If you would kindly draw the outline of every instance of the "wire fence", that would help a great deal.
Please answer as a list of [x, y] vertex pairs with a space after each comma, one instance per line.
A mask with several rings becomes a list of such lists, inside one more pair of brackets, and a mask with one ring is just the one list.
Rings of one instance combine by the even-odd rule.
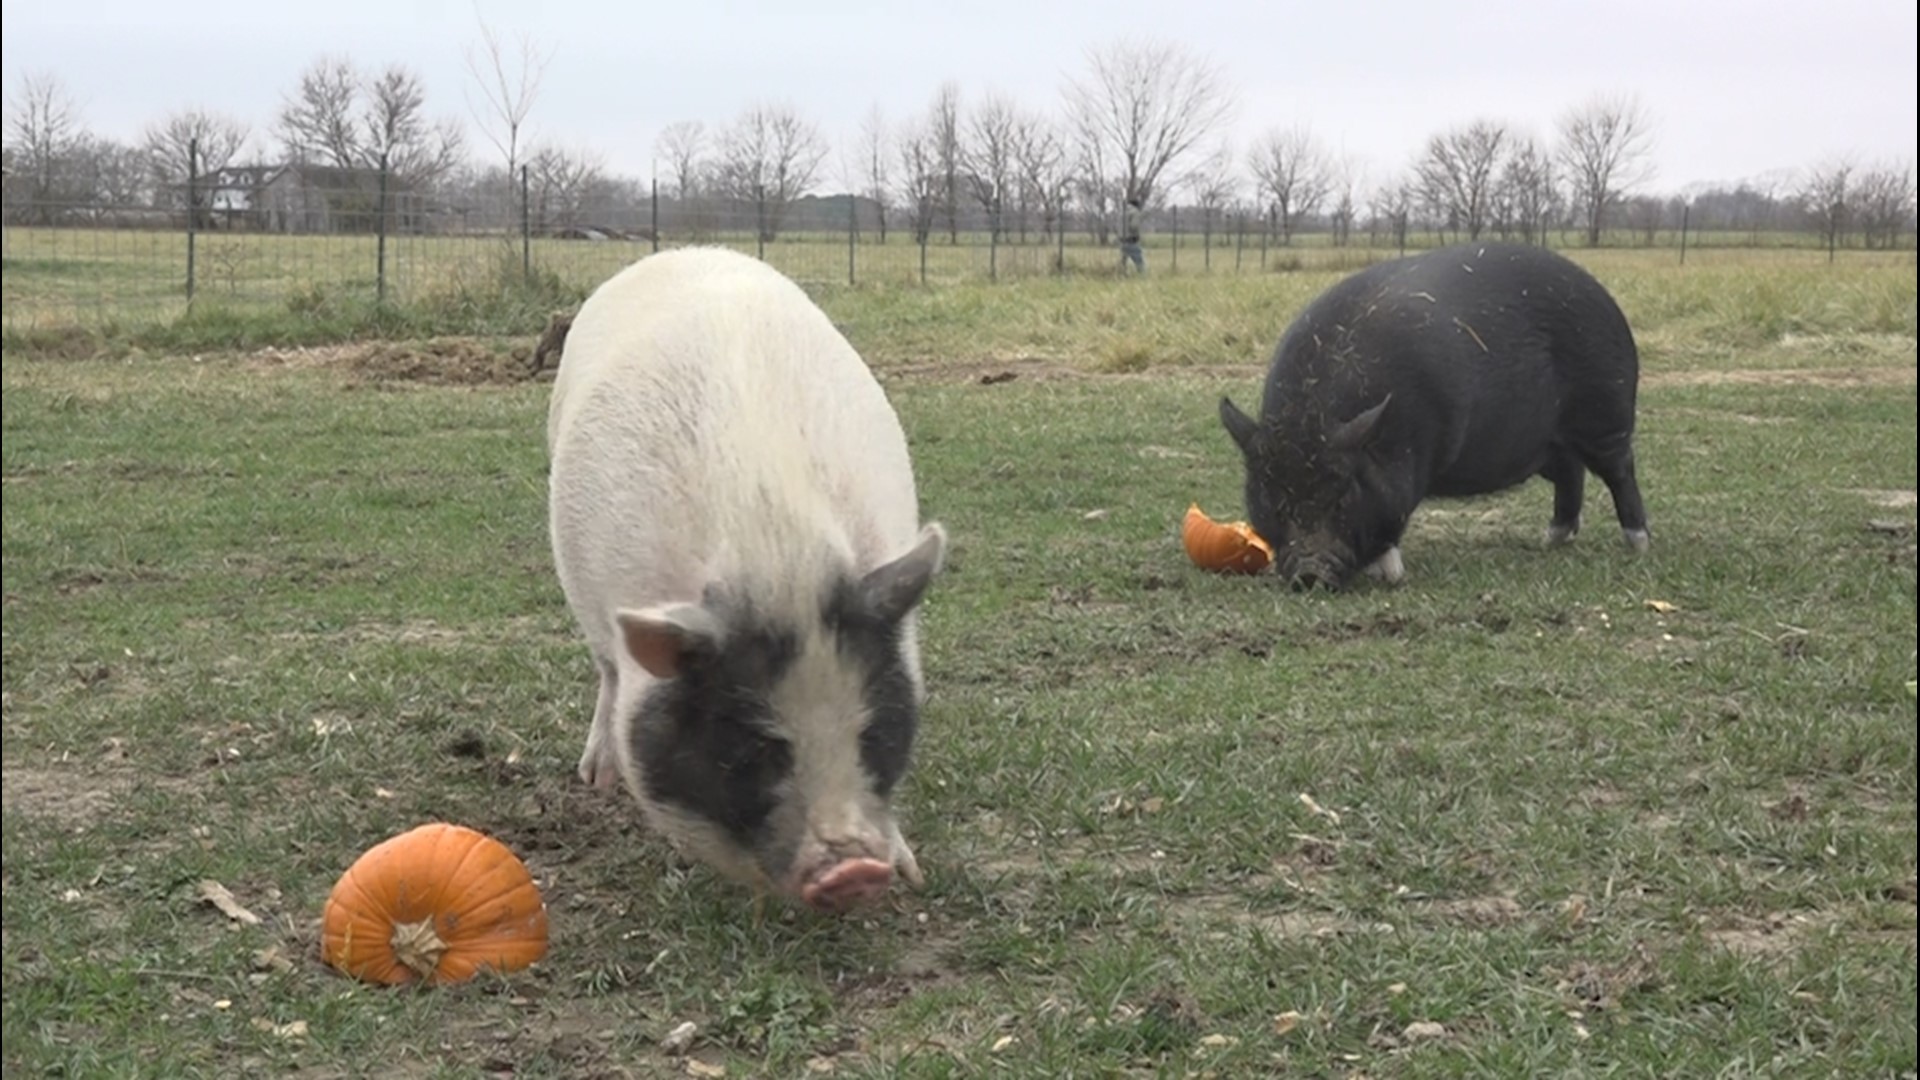
[[[725, 245], [754, 254], [809, 287], [895, 285], [923, 287], [1058, 275], [1113, 275], [1129, 272], [1110, 213], [1058, 201], [1041, 206], [890, 207], [854, 196], [809, 197], [779, 204], [722, 198], [667, 199], [652, 189], [614, 206], [556, 206], [529, 190], [526, 175], [490, 215], [436, 201], [383, 171], [289, 167], [195, 174], [135, 204], [22, 195], [10, 176], [4, 216], [4, 324], [15, 329], [170, 321], [195, 308], [298, 313], [341, 302], [405, 305], [485, 298], [533, 282], [552, 295], [581, 295], [638, 257], [664, 249], [697, 244]], [[1167, 207], [1145, 213], [1140, 245], [1147, 274], [1243, 274], [1317, 268], [1350, 269], [1403, 252], [1468, 238], [1463, 232], [1420, 223], [1406, 212], [1317, 220], [1307, 232], [1284, 229], [1276, 215], [1245, 206]], [[1679, 262], [1701, 249], [1795, 249], [1826, 254], [1857, 247], [1913, 249], [1912, 227], [1880, 238], [1809, 229], [1692, 229], [1684, 206], [1675, 220], [1604, 233], [1603, 246], [1663, 249]], [[1481, 236], [1574, 247], [1587, 238], [1569, 222], [1524, 229], [1492, 225]]]

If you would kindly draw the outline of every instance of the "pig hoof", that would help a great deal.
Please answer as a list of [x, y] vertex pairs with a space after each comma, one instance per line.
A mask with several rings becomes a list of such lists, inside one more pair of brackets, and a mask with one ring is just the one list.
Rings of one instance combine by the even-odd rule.
[[901, 877], [907, 884], [916, 889], [924, 887], [925, 878], [912, 851], [901, 842], [894, 857], [894, 867]]
[[1623, 535], [1626, 542], [1636, 553], [1644, 553], [1650, 549], [1650, 534], [1647, 529], [1623, 529]]
[[601, 790], [611, 790], [620, 784], [619, 770], [611, 754], [601, 747], [589, 747], [579, 763], [577, 772], [580, 778], [591, 787]]
[[880, 860], [868, 858], [856, 858], [843, 860], [801, 888], [801, 900], [815, 910], [828, 913], [839, 913], [880, 898], [888, 891], [894, 875], [893, 868]]
[[1401, 554], [1397, 546], [1387, 551], [1365, 569], [1365, 573], [1389, 585], [1398, 585], [1405, 579], [1405, 569]]
[[1549, 546], [1561, 546], [1572, 542], [1578, 532], [1579, 526], [1577, 522], [1572, 524], [1550, 524], [1546, 531], [1546, 540]]

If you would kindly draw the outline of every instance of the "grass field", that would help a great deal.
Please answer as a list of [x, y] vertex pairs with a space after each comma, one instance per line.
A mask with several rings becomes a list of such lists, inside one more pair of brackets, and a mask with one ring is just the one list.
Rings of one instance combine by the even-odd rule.
[[[1827, 265], [1795, 254], [1689, 263], [1605, 251], [1587, 260], [1621, 298], [1645, 348], [1639, 459], [1656, 545], [1637, 559], [1618, 542], [1603, 488], [1590, 484], [1589, 529], [1570, 550], [1545, 550], [1546, 487], [1422, 508], [1409, 535], [1407, 584], [1309, 596], [1188, 566], [1175, 533], [1188, 502], [1237, 518], [1238, 464], [1213, 415], [1219, 393], [1254, 401], [1265, 353], [1293, 313], [1336, 273], [822, 290], [822, 303], [879, 370], [912, 440], [927, 515], [946, 522], [956, 546], [926, 608], [930, 704], [902, 812], [930, 886], [849, 921], [751, 911], [741, 892], [670, 857], [624, 798], [585, 791], [572, 774], [592, 702], [591, 671], [552, 574], [544, 533], [544, 385], [519, 377], [528, 338], [448, 338], [188, 355], [140, 345], [89, 358], [10, 347], [3, 360], [4, 712], [4, 1070], [18, 1076], [794, 1077], [1125, 1076], [1913, 1076], [1915, 1041], [1915, 271], [1911, 253]], [[372, 989], [332, 975], [316, 961], [318, 910], [338, 874], [369, 844], [426, 819], [463, 821], [511, 844], [542, 882], [553, 919], [553, 953], [530, 972], [430, 993]], [[241, 923], [196, 899], [201, 881], [221, 882], [260, 922]], [[657, 1047], [685, 1019], [700, 1025], [688, 1059]]]
[[[149, 327], [174, 321], [190, 310], [188, 244], [185, 232], [7, 226], [5, 275], [0, 276], [8, 332], [46, 331], [72, 327]], [[624, 264], [655, 249], [651, 241], [587, 241], [514, 237], [399, 234], [386, 239], [384, 295], [389, 306], [437, 312], [437, 329], [468, 333], [510, 328], [517, 313], [499, 297], [533, 290], [576, 299]], [[703, 240], [754, 253], [811, 287], [932, 285], [1043, 278], [1064, 269], [1071, 275], [1113, 276], [1120, 266], [1117, 247], [1095, 245], [1084, 231], [1069, 231], [1063, 245], [1036, 233], [992, 244], [986, 233], [932, 236], [924, 251], [898, 229], [882, 244], [870, 229], [849, 249], [847, 234], [793, 232], [760, 246], [749, 232], [720, 233]], [[201, 233], [194, 244], [192, 310], [201, 315], [293, 315], [301, 320], [353, 308], [367, 321], [381, 289], [382, 251], [372, 235], [291, 235], [216, 231]], [[1326, 234], [1301, 235], [1286, 247], [1222, 228], [1207, 239], [1190, 219], [1179, 234], [1148, 232], [1145, 257], [1153, 275], [1234, 276], [1303, 270], [1350, 270], [1396, 253], [1389, 235], [1355, 234], [1351, 246], [1334, 247]], [[1697, 265], [1768, 259], [1775, 263], [1825, 266], [1827, 255], [1807, 233], [1710, 233], [1693, 235], [1689, 259]], [[1641, 265], [1679, 263], [1674, 234], [1661, 234], [1662, 248], [1639, 248], [1645, 237], [1623, 231], [1606, 237], [1612, 251]], [[1911, 248], [1893, 252], [1842, 251], [1846, 262], [1914, 261]], [[1414, 248], [1437, 246], [1443, 239], [1418, 231], [1408, 238]], [[664, 247], [690, 242], [690, 235], [664, 239]]]

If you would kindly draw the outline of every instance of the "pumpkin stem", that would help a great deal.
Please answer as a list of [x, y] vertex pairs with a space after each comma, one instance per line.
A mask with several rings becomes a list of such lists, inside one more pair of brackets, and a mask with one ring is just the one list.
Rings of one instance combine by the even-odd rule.
[[396, 959], [414, 972], [423, 980], [430, 980], [438, 968], [441, 957], [450, 947], [434, 932], [433, 919], [429, 917], [418, 922], [396, 925], [390, 943]]

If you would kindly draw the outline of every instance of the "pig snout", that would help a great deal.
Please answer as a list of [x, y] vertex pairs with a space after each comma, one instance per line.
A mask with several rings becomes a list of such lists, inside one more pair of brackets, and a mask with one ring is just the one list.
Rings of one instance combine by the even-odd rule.
[[800, 898], [807, 906], [824, 913], [841, 913], [880, 899], [888, 892], [894, 877], [893, 867], [885, 861], [869, 857], [849, 857], [820, 867], [804, 881], [799, 890]]
[[1330, 558], [1302, 558], [1293, 560], [1280, 568], [1281, 575], [1295, 591], [1310, 591], [1315, 589], [1338, 590], [1344, 585], [1348, 575], [1346, 567], [1338, 561]]

